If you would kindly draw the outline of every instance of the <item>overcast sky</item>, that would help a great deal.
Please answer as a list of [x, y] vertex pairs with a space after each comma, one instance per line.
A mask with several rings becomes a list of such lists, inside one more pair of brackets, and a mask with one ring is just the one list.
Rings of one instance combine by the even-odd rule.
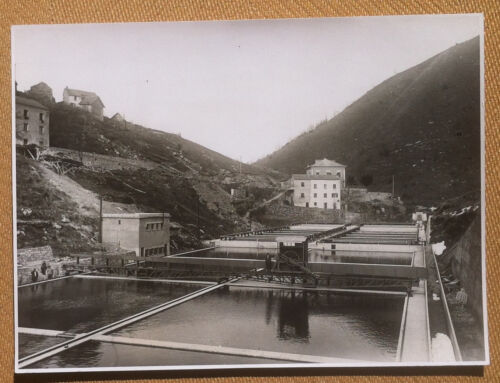
[[17, 26], [13, 28], [14, 75], [20, 90], [27, 90], [33, 84], [43, 81], [52, 87], [56, 101], [61, 101], [64, 86], [96, 92], [105, 104], [105, 115], [110, 116], [119, 111], [128, 120], [152, 128], [175, 133], [236, 159], [251, 162], [270, 153], [315, 123], [335, 115], [380, 82], [456, 44], [478, 35], [482, 29], [479, 15], [443, 16], [418, 16], [206, 22], [92, 24], [69, 25]]

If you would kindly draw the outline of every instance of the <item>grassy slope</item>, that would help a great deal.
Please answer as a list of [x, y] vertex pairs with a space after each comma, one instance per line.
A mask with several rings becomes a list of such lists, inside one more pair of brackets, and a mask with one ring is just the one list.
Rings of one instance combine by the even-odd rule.
[[319, 125], [312, 131], [301, 135], [276, 152], [257, 162], [257, 165], [270, 167], [287, 173], [300, 172], [317, 158], [331, 158], [347, 165], [347, 172], [358, 179], [364, 174], [370, 174], [374, 176], [373, 190], [390, 191], [392, 175], [395, 175], [397, 194], [409, 203], [431, 204], [480, 188], [480, 127], [479, 72], [479, 38], [463, 42], [420, 64], [385, 81], [367, 93], [334, 118]]

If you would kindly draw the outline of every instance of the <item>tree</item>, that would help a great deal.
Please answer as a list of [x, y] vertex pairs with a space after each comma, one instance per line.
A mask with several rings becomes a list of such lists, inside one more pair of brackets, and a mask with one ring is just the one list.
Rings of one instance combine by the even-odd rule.
[[369, 174], [364, 174], [366, 175], [361, 176], [360, 180], [361, 184], [362, 184], [366, 187], [367, 187], [373, 183], [373, 176]]

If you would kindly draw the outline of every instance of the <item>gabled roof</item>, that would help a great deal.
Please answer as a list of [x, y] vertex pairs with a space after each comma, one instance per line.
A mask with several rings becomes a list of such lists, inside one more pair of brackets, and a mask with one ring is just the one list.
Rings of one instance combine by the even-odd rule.
[[346, 167], [346, 166], [336, 162], [337, 161], [330, 160], [325, 158], [321, 160], [316, 160], [314, 164], [308, 166], [308, 168], [313, 167]]
[[82, 98], [81, 105], [91, 105], [95, 102], [97, 101], [103, 106], [101, 107], [105, 107], [102, 101], [98, 95], [96, 93], [92, 92], [75, 89], [73, 89], [66, 87], [65, 90], [68, 94], [70, 96], [77, 96]]
[[22, 104], [20, 105], [30, 106], [45, 110], [48, 110], [48, 108], [39, 102], [35, 100], [28, 98], [20, 96], [16, 96], [16, 104]]
[[339, 180], [341, 179], [337, 176], [333, 175], [318, 175], [298, 174], [293, 174], [292, 177], [293, 180]]

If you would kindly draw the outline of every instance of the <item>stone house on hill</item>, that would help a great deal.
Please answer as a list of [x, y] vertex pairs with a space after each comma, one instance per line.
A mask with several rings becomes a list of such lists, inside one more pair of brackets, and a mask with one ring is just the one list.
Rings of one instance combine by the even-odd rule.
[[20, 145], [24, 146], [34, 144], [40, 147], [45, 148], [49, 146], [49, 112], [48, 108], [39, 102], [33, 99], [17, 95], [16, 100], [15, 118], [16, 120], [16, 145]]
[[45, 82], [41, 82], [32, 86], [31, 86], [30, 90], [26, 92], [29, 96], [39, 101], [43, 104], [48, 106], [55, 103], [55, 99], [53, 95], [52, 89]]
[[73, 89], [66, 87], [63, 92], [63, 102], [66, 104], [81, 108], [91, 113], [95, 116], [102, 121], [104, 116], [103, 111], [105, 106], [99, 96], [93, 92], [85, 91], [81, 90]]

